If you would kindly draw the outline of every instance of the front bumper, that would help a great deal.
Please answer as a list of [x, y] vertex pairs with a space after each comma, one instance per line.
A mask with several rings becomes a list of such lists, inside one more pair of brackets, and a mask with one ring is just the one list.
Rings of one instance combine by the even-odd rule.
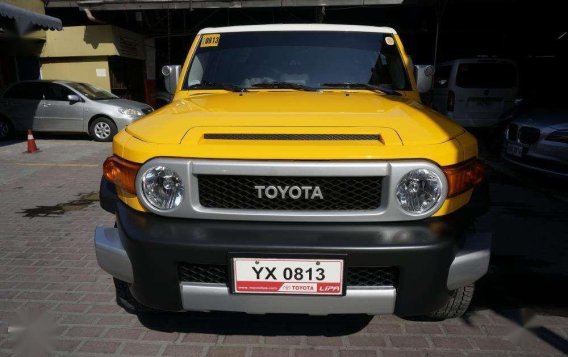
[[[129, 283], [132, 294], [142, 304], [155, 309], [171, 311], [195, 310], [202, 311], [235, 311], [253, 313], [301, 313], [317, 315], [354, 313], [381, 314], [395, 313], [402, 316], [421, 315], [435, 310], [445, 304], [450, 295], [450, 290], [472, 283], [486, 273], [489, 261], [490, 238], [485, 234], [466, 233], [462, 215], [453, 215], [449, 218], [399, 224], [382, 223], [289, 223], [194, 220], [161, 217], [136, 211], [119, 202], [116, 205], [117, 228], [96, 228], [95, 245], [99, 265], [113, 276]], [[227, 285], [179, 281], [178, 264], [182, 262], [209, 265], [227, 265], [230, 253], [278, 254], [346, 255], [346, 267], [392, 266], [398, 268], [398, 283], [396, 287], [347, 287], [345, 296], [317, 296], [239, 295], [231, 294]]]
[[521, 157], [517, 157], [507, 153], [507, 147], [509, 143], [518, 145], [520, 143], [505, 139], [502, 153], [502, 157], [507, 161], [522, 168], [542, 173], [551, 176], [559, 178], [568, 178], [568, 161], [565, 154], [563, 154], [564, 148], [559, 147], [557, 143], [539, 141], [532, 145], [524, 145], [523, 153]]

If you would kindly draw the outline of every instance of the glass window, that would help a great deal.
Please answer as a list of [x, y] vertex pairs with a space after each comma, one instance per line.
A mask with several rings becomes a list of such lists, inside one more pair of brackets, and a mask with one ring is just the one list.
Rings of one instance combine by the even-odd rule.
[[459, 65], [456, 80], [456, 85], [463, 88], [512, 88], [517, 86], [517, 75], [516, 68], [513, 64], [501, 62], [503, 63], [463, 63]]
[[115, 99], [120, 98], [108, 91], [90, 84], [84, 83], [79, 83], [71, 82], [66, 84], [89, 99], [94, 100], [98, 100]]
[[20, 83], [16, 84], [9, 89], [7, 91], [4, 95], [4, 98], [13, 99], [42, 100], [44, 97], [44, 83], [38, 82], [31, 82], [27, 83]]
[[65, 87], [59, 84], [51, 83], [47, 83], [46, 85], [45, 98], [47, 100], [62, 101], [68, 101], [68, 95], [73, 94], [74, 94], [72, 91]]
[[23, 95], [22, 86], [21, 84], [16, 84], [11, 87], [5, 92], [3, 97], [5, 98], [14, 99], [22, 99]]
[[452, 66], [444, 65], [446, 66], [440, 66], [436, 68], [435, 75], [434, 88], [447, 88], [451, 72]]
[[409, 80], [399, 51], [392, 37], [387, 34], [379, 33], [315, 31], [276, 32], [244, 32], [220, 34], [218, 43], [214, 46], [206, 47], [198, 47], [184, 83], [184, 90], [200, 84], [220, 84], [248, 88], [260, 83], [285, 82], [318, 88], [327, 83], [358, 83], [387, 86], [396, 90], [410, 90]]

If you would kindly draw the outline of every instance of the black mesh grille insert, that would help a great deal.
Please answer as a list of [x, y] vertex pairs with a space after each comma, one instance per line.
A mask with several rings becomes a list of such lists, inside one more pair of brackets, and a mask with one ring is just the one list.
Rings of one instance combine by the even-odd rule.
[[[282, 177], [207, 175], [198, 175], [199, 199], [202, 206], [209, 208], [265, 210], [375, 210], [380, 206], [382, 181], [382, 177]], [[320, 189], [322, 198], [314, 194], [316, 185]], [[284, 194], [279, 190], [284, 190], [288, 186], [288, 190]], [[263, 186], [264, 188], [254, 188]]]
[[320, 140], [327, 141], [379, 141], [381, 137], [377, 134], [229, 134], [219, 133], [217, 134], [205, 134], [203, 138], [211, 140], [270, 140], [293, 141], [316, 141]]
[[[392, 286], [396, 287], [398, 278], [397, 269], [393, 267], [348, 267], [347, 272], [346, 286]], [[213, 283], [222, 284], [228, 284], [228, 269], [226, 265], [202, 265], [181, 263], [178, 268], [180, 281], [185, 282]]]
[[397, 280], [397, 270], [392, 267], [350, 267], [347, 271], [347, 286], [396, 286]]
[[537, 142], [540, 136], [541, 131], [537, 128], [529, 127], [521, 127], [519, 131], [519, 141], [524, 144], [531, 145]]
[[225, 265], [202, 265], [181, 263], [178, 267], [180, 281], [185, 282], [214, 283], [221, 283], [226, 284], [228, 280], [228, 267]]

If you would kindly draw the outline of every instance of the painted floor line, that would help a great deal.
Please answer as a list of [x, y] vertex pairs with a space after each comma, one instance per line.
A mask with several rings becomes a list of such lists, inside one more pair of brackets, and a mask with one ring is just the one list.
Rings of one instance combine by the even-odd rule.
[[75, 164], [55, 163], [28, 163], [8, 162], [8, 164], [12, 164], [20, 166], [40, 166], [61, 167], [98, 167], [101, 165], [95, 164]]

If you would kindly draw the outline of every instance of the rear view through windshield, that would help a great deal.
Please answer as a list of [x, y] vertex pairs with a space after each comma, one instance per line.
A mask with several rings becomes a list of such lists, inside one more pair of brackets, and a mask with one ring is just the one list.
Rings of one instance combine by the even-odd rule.
[[459, 65], [456, 80], [456, 85], [463, 88], [511, 88], [517, 86], [517, 76], [516, 67], [510, 63], [463, 63]]
[[359, 83], [385, 86], [394, 90], [406, 90], [411, 88], [400, 53], [394, 40], [390, 34], [380, 33], [316, 31], [279, 32], [240, 32], [209, 35], [199, 45], [193, 59], [184, 84], [186, 90], [214, 84], [243, 88], [251, 88], [272, 83], [283, 83], [320, 88], [327, 84], [350, 83]]

